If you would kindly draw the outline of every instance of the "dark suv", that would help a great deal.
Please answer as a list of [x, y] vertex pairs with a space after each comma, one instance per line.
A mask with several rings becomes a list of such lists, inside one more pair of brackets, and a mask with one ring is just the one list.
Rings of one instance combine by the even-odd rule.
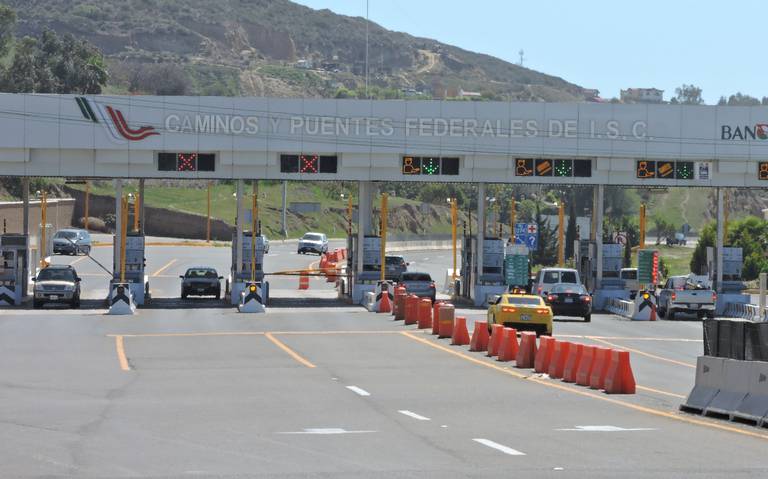
[[215, 269], [207, 267], [192, 267], [187, 270], [185, 274], [180, 276], [182, 280], [181, 291], [181, 298], [185, 299], [190, 295], [195, 295], [199, 296], [208, 295], [212, 295], [219, 299], [221, 298], [221, 285], [220, 280], [224, 278], [218, 275]]
[[37, 277], [33, 279], [35, 283], [34, 287], [33, 308], [41, 308], [46, 303], [67, 303], [74, 308], [79, 308], [80, 304], [80, 284], [81, 280], [72, 266], [68, 265], [50, 265], [39, 272]]

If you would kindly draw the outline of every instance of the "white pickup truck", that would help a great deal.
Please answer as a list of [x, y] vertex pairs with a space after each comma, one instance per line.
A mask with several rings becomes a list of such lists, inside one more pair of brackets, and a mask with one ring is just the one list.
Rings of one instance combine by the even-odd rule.
[[668, 279], [658, 295], [657, 310], [660, 317], [664, 317], [669, 320], [673, 320], [676, 313], [685, 313], [695, 315], [700, 319], [714, 317], [717, 295], [711, 288], [710, 280], [706, 276], [690, 275], [684, 276], [673, 276]]

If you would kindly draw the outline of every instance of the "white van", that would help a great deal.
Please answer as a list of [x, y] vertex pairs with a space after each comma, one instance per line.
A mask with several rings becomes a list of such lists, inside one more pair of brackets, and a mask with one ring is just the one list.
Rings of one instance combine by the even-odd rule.
[[554, 285], [563, 283], [566, 284], [575, 284], [580, 285], [581, 283], [578, 271], [570, 268], [542, 268], [537, 274], [533, 284], [531, 294], [535, 294], [541, 296], [547, 296]]
[[622, 268], [620, 271], [620, 278], [624, 283], [624, 289], [630, 291], [630, 299], [634, 299], [637, 292], [639, 288], [638, 275], [638, 268]]

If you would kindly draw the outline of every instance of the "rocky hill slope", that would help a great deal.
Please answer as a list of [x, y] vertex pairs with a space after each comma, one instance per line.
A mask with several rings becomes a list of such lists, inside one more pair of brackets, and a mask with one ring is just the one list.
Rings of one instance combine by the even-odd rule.
[[[40, 32], [44, 27], [83, 37], [100, 47], [108, 56], [113, 67], [112, 92], [137, 88], [126, 78], [124, 63], [167, 63], [181, 65], [189, 81], [187, 94], [210, 94], [324, 97], [347, 95], [364, 84], [365, 58], [365, 19], [335, 14], [329, 10], [315, 10], [284, 0], [0, 0], [18, 12], [17, 32], [21, 35]], [[471, 52], [433, 40], [390, 31], [370, 23], [370, 75], [375, 95], [381, 97], [417, 96], [426, 98], [459, 96], [461, 91], [480, 92], [485, 99], [510, 99], [540, 101], [581, 101], [586, 97], [583, 89], [560, 78], [511, 64], [490, 56]]]

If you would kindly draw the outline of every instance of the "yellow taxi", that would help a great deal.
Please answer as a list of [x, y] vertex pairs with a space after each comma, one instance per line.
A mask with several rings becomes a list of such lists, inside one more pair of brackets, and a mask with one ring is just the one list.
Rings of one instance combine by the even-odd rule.
[[514, 292], [501, 295], [489, 305], [487, 316], [489, 331], [493, 324], [501, 324], [507, 327], [512, 327], [520, 331], [534, 331], [539, 335], [551, 335], [553, 326], [553, 312], [540, 296]]

